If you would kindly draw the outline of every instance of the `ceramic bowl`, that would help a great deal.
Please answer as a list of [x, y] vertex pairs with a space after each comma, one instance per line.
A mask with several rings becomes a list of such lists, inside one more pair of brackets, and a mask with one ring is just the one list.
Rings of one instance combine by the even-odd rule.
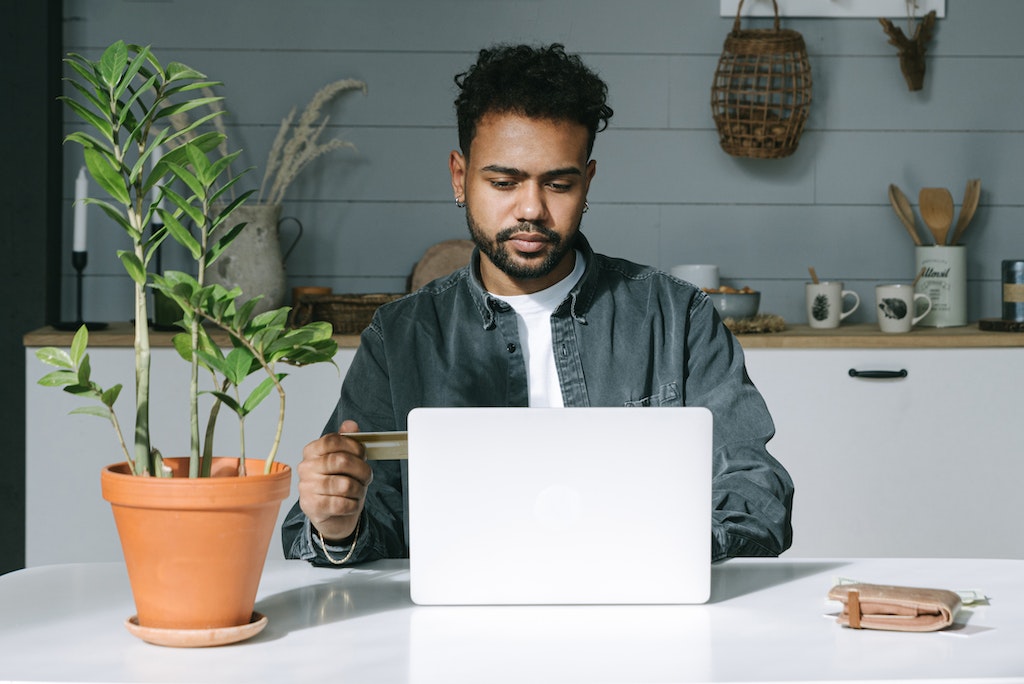
[[757, 314], [760, 302], [760, 292], [750, 293], [707, 293], [722, 318], [732, 318], [737, 320], [751, 318]]

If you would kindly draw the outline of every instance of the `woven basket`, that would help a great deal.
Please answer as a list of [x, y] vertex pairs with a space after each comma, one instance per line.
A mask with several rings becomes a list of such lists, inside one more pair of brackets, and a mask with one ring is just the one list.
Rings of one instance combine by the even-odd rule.
[[712, 112], [723, 150], [732, 156], [770, 159], [789, 156], [795, 151], [808, 116], [812, 87], [810, 66], [803, 37], [796, 31], [780, 28], [777, 2], [773, 1], [775, 16], [773, 29], [741, 29], [740, 14], [743, 4], [740, 0], [732, 32], [727, 36], [717, 68], [711, 92]]
[[295, 303], [291, 313], [291, 324], [296, 327], [315, 321], [324, 321], [332, 323], [334, 334], [360, 334], [369, 325], [376, 310], [382, 305], [400, 298], [404, 294], [323, 294], [319, 295], [301, 295]]

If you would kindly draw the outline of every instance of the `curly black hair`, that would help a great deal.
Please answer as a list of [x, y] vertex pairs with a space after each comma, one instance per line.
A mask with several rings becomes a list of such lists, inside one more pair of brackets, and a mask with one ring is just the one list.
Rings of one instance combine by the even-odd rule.
[[455, 82], [461, 92], [455, 101], [460, 149], [467, 156], [479, 122], [487, 113], [516, 113], [532, 118], [574, 121], [584, 125], [589, 133], [587, 153], [591, 153], [597, 132], [606, 128], [614, 110], [607, 105], [607, 85], [575, 55], [567, 55], [563, 45], [555, 43], [547, 47], [534, 47], [526, 45], [500, 45], [480, 50], [477, 62], [466, 71], [455, 76]]

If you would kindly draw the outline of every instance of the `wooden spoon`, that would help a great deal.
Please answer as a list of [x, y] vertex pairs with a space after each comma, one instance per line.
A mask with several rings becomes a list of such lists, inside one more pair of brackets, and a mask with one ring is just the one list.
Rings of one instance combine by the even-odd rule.
[[953, 221], [954, 207], [952, 196], [946, 188], [922, 188], [919, 194], [919, 205], [922, 218], [935, 238], [935, 244], [940, 246], [945, 245], [947, 236]]
[[909, 201], [903, 192], [894, 184], [889, 184], [889, 199], [898, 217], [905, 227], [916, 245], [921, 246], [922, 242], [917, 232], [915, 218]]
[[974, 214], [978, 204], [980, 196], [981, 183], [980, 179], [972, 179], [967, 181], [961, 208], [955, 229], [950, 244], [954, 245], [958, 244], [964, 233]]

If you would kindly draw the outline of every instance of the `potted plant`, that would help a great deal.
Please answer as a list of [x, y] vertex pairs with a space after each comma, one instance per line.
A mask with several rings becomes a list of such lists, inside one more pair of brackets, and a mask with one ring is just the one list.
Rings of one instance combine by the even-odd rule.
[[[117, 253], [135, 287], [135, 421], [130, 449], [114, 408], [122, 386], [102, 387], [91, 377], [86, 327], [76, 332], [70, 349], [43, 348], [36, 355], [55, 369], [39, 381], [95, 402], [74, 411], [100, 416], [111, 421], [126, 460], [102, 470], [102, 495], [112, 504], [138, 614], [128, 626], [146, 639], [160, 643], [218, 643], [244, 638], [259, 630], [266, 619], [253, 613], [256, 591], [280, 504], [290, 491], [290, 468], [275, 461], [283, 426], [286, 399], [278, 364], [332, 363], [336, 348], [330, 324], [318, 322], [294, 329], [287, 327], [288, 307], [255, 314], [256, 298], [240, 303], [241, 291], [206, 282], [206, 271], [246, 226], [238, 223], [214, 241], [213, 234], [247, 198], [247, 192], [228, 202], [220, 201], [239, 179], [229, 169], [237, 154], [214, 153], [226, 137], [219, 131], [194, 135], [196, 128], [221, 112], [215, 111], [182, 128], [170, 124], [171, 117], [217, 101], [201, 92], [213, 84], [202, 74], [180, 63], [161, 64], [148, 48], [117, 42], [106, 49], [98, 62], [73, 53], [65, 60], [76, 76], [68, 80], [80, 96], [63, 100], [87, 125], [87, 130], [70, 133], [65, 140], [81, 144], [89, 173], [110, 199], [88, 198], [125, 231], [131, 247]], [[181, 331], [173, 339], [175, 349], [190, 365], [189, 416], [190, 456], [166, 459], [150, 441], [150, 347], [146, 289], [161, 292], [181, 309]], [[244, 421], [257, 405], [276, 392], [279, 406], [276, 435], [264, 458], [257, 460], [245, 456]], [[183, 246], [194, 260], [196, 275], [182, 272], [149, 273], [149, 265], [156, 249], [168, 236]], [[239, 417], [240, 435], [238, 457], [215, 457], [211, 450], [218, 416], [225, 405]], [[210, 409], [204, 426], [200, 426], [200, 395], [209, 395]], [[250, 391], [244, 381], [255, 374], [264, 378]], [[200, 390], [200, 374], [210, 377], [211, 389]], [[168, 150], [154, 164], [151, 158], [157, 147]]]

